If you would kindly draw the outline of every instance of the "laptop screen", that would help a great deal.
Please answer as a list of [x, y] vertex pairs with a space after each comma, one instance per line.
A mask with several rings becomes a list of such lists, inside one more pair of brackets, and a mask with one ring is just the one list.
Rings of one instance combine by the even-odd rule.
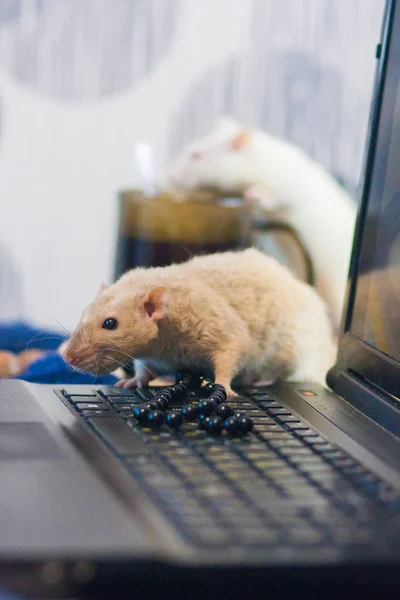
[[361, 250], [354, 305], [350, 323], [350, 332], [375, 348], [400, 362], [400, 3], [397, 3], [391, 30], [389, 53], [387, 57], [385, 83], [384, 83], [375, 154], [367, 205], [367, 213], [362, 235]]

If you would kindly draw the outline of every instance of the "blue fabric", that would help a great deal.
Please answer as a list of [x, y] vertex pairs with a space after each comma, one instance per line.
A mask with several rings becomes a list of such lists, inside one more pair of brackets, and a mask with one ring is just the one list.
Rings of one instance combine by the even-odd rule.
[[112, 375], [107, 375], [96, 377], [90, 374], [80, 373], [72, 369], [55, 350], [56, 350], [65, 338], [60, 333], [33, 327], [23, 322], [0, 324], [0, 349], [18, 353], [28, 348], [48, 351], [47, 353], [30, 364], [26, 371], [16, 378], [35, 383], [70, 384], [85, 384], [114, 385], [118, 379]]
[[27, 349], [56, 350], [65, 337], [59, 333], [31, 326], [24, 322], [20, 321], [6, 323], [0, 323], [0, 350], [7, 350], [14, 353], [19, 353]]

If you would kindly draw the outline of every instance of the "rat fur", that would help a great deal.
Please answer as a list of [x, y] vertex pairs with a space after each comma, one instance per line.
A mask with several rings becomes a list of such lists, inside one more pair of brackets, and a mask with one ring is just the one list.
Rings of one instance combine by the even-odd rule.
[[[163, 267], [131, 270], [109, 287], [103, 286], [92, 304], [85, 310], [76, 330], [63, 350], [65, 360], [80, 370], [101, 374], [112, 371], [129, 358], [134, 358], [136, 375], [133, 379], [121, 381], [119, 385], [129, 388], [145, 386], [159, 374], [176, 372], [180, 368], [189, 368], [213, 373], [216, 382], [224, 386], [229, 394], [233, 395], [231, 384], [250, 385], [260, 381], [293, 380], [312, 380], [322, 382], [333, 361], [332, 331], [324, 303], [310, 286], [296, 279], [287, 268], [254, 248], [242, 251], [222, 253], [194, 258], [182, 264]], [[119, 325], [113, 330], [103, 329], [106, 319], [116, 319]]]
[[166, 183], [178, 189], [189, 189], [216, 188], [230, 194], [237, 193], [256, 203], [268, 213], [269, 221], [283, 221], [294, 227], [311, 256], [315, 273], [315, 285], [320, 295], [327, 303], [334, 328], [338, 329], [341, 317], [356, 215], [356, 204], [350, 196], [322, 166], [307, 156], [298, 146], [257, 129], [249, 128], [233, 118], [224, 117], [218, 121], [210, 133], [184, 150], [168, 170]]

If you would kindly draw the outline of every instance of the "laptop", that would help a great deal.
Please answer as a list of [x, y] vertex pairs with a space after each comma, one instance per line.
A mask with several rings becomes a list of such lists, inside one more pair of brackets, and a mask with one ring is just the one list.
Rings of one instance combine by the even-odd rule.
[[[135, 391], [105, 387], [36, 385], [14, 380], [0, 381], [0, 586], [34, 597], [238, 598], [246, 597], [326, 597], [330, 594], [396, 595], [400, 589], [400, 173], [400, 1], [387, 2], [381, 41], [377, 47], [378, 68], [365, 165], [365, 181], [357, 222], [337, 362], [327, 375], [328, 389], [306, 382], [278, 384], [270, 387], [245, 389], [227, 404], [253, 420], [253, 431], [242, 435], [211, 435], [191, 421], [176, 430], [165, 425], [157, 429], [139, 426], [132, 416], [135, 408], [158, 392], [152, 388]], [[194, 388], [172, 406], [173, 411], [189, 400], [195, 406], [201, 392]]]

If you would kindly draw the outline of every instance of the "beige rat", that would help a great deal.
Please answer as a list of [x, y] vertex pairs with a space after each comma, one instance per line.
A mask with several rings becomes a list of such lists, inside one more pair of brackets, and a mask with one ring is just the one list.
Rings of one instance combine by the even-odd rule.
[[180, 368], [192, 368], [213, 372], [216, 382], [224, 386], [232, 396], [231, 383], [249, 385], [263, 380], [274, 381], [281, 379], [323, 381], [326, 372], [333, 362], [332, 332], [324, 303], [310, 286], [299, 281], [284, 266], [253, 248], [242, 251], [222, 253], [194, 258], [185, 263], [166, 267], [130, 270], [110, 287], [103, 286], [95, 300], [85, 311], [71, 339], [63, 350], [65, 360], [80, 370], [97, 374], [111, 372], [128, 358], [135, 358], [136, 377], [118, 383], [127, 388], [143, 387], [162, 372], [174, 372]]

